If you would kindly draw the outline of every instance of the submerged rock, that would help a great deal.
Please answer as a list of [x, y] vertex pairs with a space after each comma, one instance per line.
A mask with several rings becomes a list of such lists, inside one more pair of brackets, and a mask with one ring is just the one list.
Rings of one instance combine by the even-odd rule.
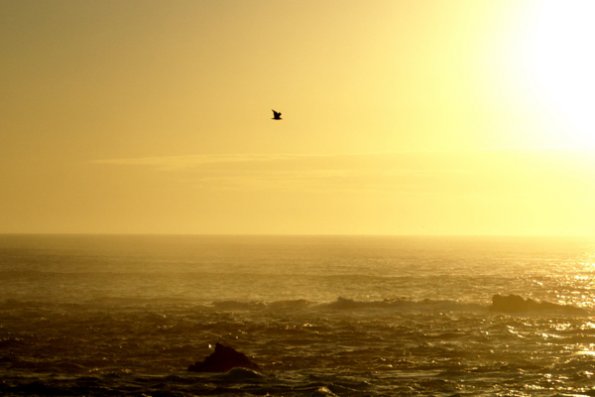
[[189, 371], [200, 372], [225, 372], [238, 367], [258, 370], [259, 366], [248, 358], [245, 354], [239, 352], [232, 348], [219, 343], [217, 343], [214, 352], [208, 356], [203, 361], [190, 365], [188, 368]]
[[529, 298], [525, 299], [518, 295], [511, 295], [505, 296], [497, 294], [493, 296], [491, 310], [496, 311], [512, 313], [520, 312], [539, 311], [554, 311], [578, 314], [583, 313], [583, 310], [577, 307], [556, 304], [548, 302], [539, 302]]

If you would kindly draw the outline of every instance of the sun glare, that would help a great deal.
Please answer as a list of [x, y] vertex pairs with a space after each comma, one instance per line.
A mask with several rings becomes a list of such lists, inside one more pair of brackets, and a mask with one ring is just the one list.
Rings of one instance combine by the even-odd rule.
[[568, 1], [545, 0], [536, 2], [527, 25], [527, 39], [522, 47], [525, 71], [525, 78], [529, 83], [531, 89], [545, 108], [548, 123], [554, 122], [557, 132], [543, 140], [546, 145], [561, 148], [595, 148], [595, 52], [592, 45], [595, 37], [595, 1], [587, 0], [572, 0]]

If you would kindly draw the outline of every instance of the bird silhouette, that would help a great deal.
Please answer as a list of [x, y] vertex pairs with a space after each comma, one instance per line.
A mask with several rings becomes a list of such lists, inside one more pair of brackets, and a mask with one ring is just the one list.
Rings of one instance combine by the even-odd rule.
[[274, 110], [272, 110], [273, 114], [273, 118], [271, 119], [276, 120], [280, 120], [282, 119], [281, 116], [282, 113], [280, 112], [278, 112]]

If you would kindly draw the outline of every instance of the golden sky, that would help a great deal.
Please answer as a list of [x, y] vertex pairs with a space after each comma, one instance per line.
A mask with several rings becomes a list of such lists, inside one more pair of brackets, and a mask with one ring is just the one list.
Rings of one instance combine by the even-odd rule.
[[[595, 2], [588, 0], [324, 0], [274, 1], [263, 0], [67, 1], [0, 0], [0, 77], [0, 233], [117, 233], [414, 234], [593, 235], [595, 215], [595, 54], [591, 49], [595, 30]], [[271, 121], [273, 108], [283, 112], [283, 121]]]

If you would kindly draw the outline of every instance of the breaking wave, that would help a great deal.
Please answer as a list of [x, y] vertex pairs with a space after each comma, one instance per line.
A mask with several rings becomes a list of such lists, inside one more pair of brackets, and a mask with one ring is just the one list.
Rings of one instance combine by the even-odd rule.
[[479, 313], [483, 312], [522, 313], [537, 313], [579, 315], [590, 315], [594, 311], [570, 305], [562, 305], [549, 302], [537, 302], [532, 306], [525, 307], [521, 310], [502, 310], [492, 304], [469, 303], [450, 300], [412, 300], [404, 298], [387, 299], [374, 301], [365, 301], [342, 297], [338, 297], [335, 301], [324, 303], [313, 302], [301, 299], [295, 300], [283, 300], [270, 302], [254, 301], [225, 300], [212, 302], [211, 306], [217, 310], [228, 311], [268, 311], [273, 312], [278, 311], [295, 313], [317, 311], [339, 312], [343, 311], [369, 313], [381, 311], [394, 312], [468, 312]]

